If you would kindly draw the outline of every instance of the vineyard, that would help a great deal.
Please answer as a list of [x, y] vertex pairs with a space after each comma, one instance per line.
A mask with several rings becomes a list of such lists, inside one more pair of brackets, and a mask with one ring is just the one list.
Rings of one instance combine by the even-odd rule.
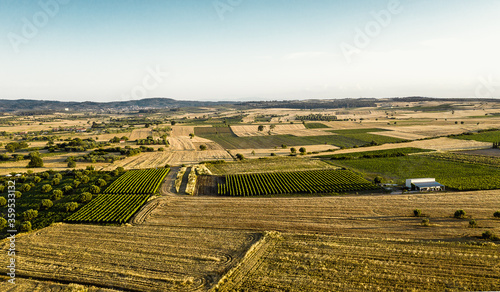
[[149, 195], [145, 194], [134, 195], [114, 194], [101, 194], [77, 212], [65, 219], [65, 221], [70, 222], [104, 223], [124, 223], [129, 220], [132, 215], [148, 200]]
[[317, 193], [336, 193], [377, 189], [377, 186], [367, 181], [360, 176], [348, 170], [313, 170], [309, 171], [284, 172], [272, 173], [225, 175], [225, 183], [218, 184], [218, 195], [241, 196], [251, 196], [281, 194], [289, 194], [306, 193], [310, 194]]
[[161, 169], [155, 169], [133, 170], [127, 172], [121, 176], [108, 187], [105, 192], [94, 199], [78, 211], [64, 220], [68, 222], [108, 223], [123, 223], [129, 220], [134, 213], [147, 201], [150, 195], [155, 193], [163, 180], [170, 170], [168, 167]]
[[154, 194], [157, 190], [163, 180], [168, 173], [170, 169], [168, 168], [164, 168], [160, 169], [152, 169], [134, 170], [130, 170], [120, 177], [107, 188], [104, 193], [109, 194]]

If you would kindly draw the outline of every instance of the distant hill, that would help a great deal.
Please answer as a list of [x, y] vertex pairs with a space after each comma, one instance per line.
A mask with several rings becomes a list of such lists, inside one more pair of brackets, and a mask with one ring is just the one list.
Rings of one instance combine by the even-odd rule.
[[486, 102], [500, 102], [500, 99], [481, 99], [473, 98], [459, 99], [420, 97], [402, 97], [378, 99], [373, 98], [341, 99], [332, 99], [318, 100], [316, 99], [272, 101], [250, 101], [246, 102], [236, 101], [219, 101], [215, 102], [205, 101], [191, 101], [177, 100], [169, 98], [150, 98], [138, 100], [107, 102], [77, 102], [30, 100], [23, 99], [17, 100], [0, 100], [0, 112], [15, 112], [23, 114], [37, 114], [51, 112], [61, 112], [67, 109], [71, 112], [77, 111], [81, 112], [88, 111], [102, 111], [104, 112], [111, 111], [144, 110], [153, 109], [167, 109], [189, 107], [209, 107], [225, 105], [231, 105], [241, 109], [262, 108], [281, 108], [304, 109], [335, 108], [346, 108], [369, 107], [375, 106], [377, 102], [405, 102], [428, 101], [469, 102], [480, 100]]

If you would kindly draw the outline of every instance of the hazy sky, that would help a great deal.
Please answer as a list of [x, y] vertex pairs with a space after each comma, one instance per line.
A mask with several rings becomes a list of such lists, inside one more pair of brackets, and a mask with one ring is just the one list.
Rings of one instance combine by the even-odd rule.
[[111, 101], [156, 97], [198, 100], [285, 99], [361, 97], [423, 96], [448, 97], [500, 96], [500, 0], [343, 0], [124, 0], [120, 1], [110, 0], [0, 0], [0, 99], [30, 99]]

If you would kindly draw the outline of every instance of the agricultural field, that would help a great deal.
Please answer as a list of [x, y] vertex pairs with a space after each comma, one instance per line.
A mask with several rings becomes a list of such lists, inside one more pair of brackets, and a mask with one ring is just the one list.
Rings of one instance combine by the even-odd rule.
[[119, 224], [127, 222], [134, 214], [148, 199], [150, 195], [144, 194], [101, 194], [86, 205], [77, 212], [68, 217], [64, 220], [65, 222], [88, 223], [115, 223]]
[[219, 161], [205, 164], [213, 174], [218, 175], [250, 173], [272, 172], [279, 171], [287, 171], [296, 169], [309, 170], [330, 168], [328, 169], [335, 169], [338, 168], [321, 160], [298, 157], [276, 157], [274, 158], [271, 157], [263, 159], [246, 159], [242, 161], [228, 163]]
[[170, 170], [169, 168], [165, 168], [161, 169], [155, 169], [133, 170], [128, 171], [117, 179], [110, 185], [106, 189], [104, 193], [109, 194], [152, 194], [156, 193], [161, 183]]
[[282, 194], [298, 194], [305, 193], [310, 194], [333, 193], [339, 193], [372, 190], [378, 189], [378, 187], [350, 171], [346, 170], [313, 170], [309, 171], [280, 172], [253, 174], [225, 175], [223, 183], [218, 183], [218, 194], [229, 196], [252, 196]]
[[429, 152], [433, 150], [416, 148], [412, 147], [406, 147], [404, 148], [398, 148], [382, 150], [378, 150], [358, 152], [349, 153], [341, 154], [336, 154], [316, 156], [316, 157], [325, 159], [340, 160], [350, 159], [367, 158], [393, 157], [404, 156], [416, 153]]
[[452, 138], [467, 140], [472, 140], [484, 142], [492, 142], [490, 143], [496, 142], [500, 142], [500, 130], [496, 130], [492, 131], [480, 131], [477, 133], [473, 133], [455, 136]]
[[373, 158], [349, 160], [328, 160], [336, 166], [341, 166], [363, 172], [370, 176], [374, 176], [379, 175], [396, 182], [402, 184], [405, 179], [409, 178], [432, 177], [449, 188], [457, 190], [475, 190], [500, 189], [500, 178], [498, 175], [498, 167], [476, 164], [465, 163], [457, 160], [441, 159], [436, 156], [416, 155], [409, 156], [382, 158]]

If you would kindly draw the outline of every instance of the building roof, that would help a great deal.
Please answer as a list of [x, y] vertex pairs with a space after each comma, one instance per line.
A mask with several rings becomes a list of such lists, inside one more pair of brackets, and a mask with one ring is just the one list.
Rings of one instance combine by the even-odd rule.
[[420, 188], [438, 187], [443, 187], [445, 186], [439, 183], [434, 181], [435, 182], [423, 182], [419, 183], [419, 182], [412, 183], [416, 186]]

